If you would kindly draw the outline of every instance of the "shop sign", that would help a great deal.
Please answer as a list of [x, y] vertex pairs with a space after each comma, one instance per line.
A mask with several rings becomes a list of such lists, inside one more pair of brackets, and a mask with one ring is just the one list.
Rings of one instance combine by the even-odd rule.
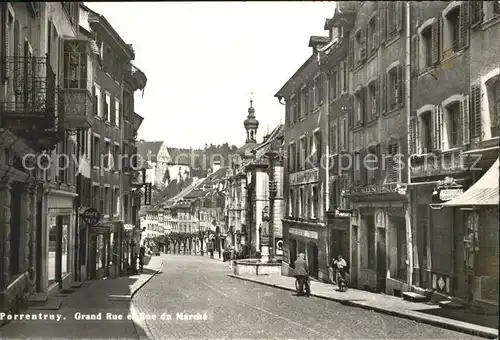
[[300, 236], [314, 239], [318, 239], [318, 233], [316, 232], [305, 230], [294, 228], [290, 228], [289, 231], [290, 234], [292, 234]]
[[372, 195], [389, 194], [393, 193], [402, 194], [405, 188], [398, 184], [390, 184], [386, 185], [370, 185], [362, 187], [353, 187], [343, 190], [342, 193], [343, 196], [364, 195]]
[[275, 254], [278, 255], [283, 255], [283, 239], [281, 238], [275, 238]]
[[309, 183], [318, 182], [319, 180], [319, 168], [315, 168], [313, 169], [308, 169], [303, 171], [292, 173], [290, 175], [290, 185], [300, 185]]
[[96, 234], [106, 233], [110, 232], [110, 226], [102, 225], [94, 225], [96, 226], [91, 226], [91, 229], [90, 229], [92, 233], [98, 233]]
[[449, 201], [454, 198], [459, 196], [460, 195], [464, 192], [463, 188], [436, 188], [433, 194], [433, 201], [436, 202], [445, 202]]
[[147, 205], [151, 205], [152, 193], [152, 184], [150, 183], [146, 183], [144, 187], [145, 188], [144, 197], [144, 205], [149, 206]]
[[83, 212], [82, 216], [83, 220], [87, 225], [91, 227], [96, 226], [99, 222], [101, 217], [99, 212], [96, 209], [92, 208], [88, 208]]
[[335, 209], [334, 212], [334, 217], [337, 218], [350, 218], [352, 215], [352, 210], [344, 209]]
[[264, 245], [269, 245], [269, 236], [265, 235], [266, 236], [261, 236], [260, 239], [261, 244]]

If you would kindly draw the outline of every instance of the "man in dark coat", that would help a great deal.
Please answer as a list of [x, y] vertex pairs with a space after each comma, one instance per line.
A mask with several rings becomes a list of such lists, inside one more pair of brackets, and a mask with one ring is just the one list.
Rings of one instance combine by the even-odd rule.
[[297, 260], [294, 263], [294, 275], [297, 279], [299, 283], [298, 295], [303, 295], [303, 289], [305, 284], [305, 296], [309, 296], [310, 292], [309, 279], [308, 281], [309, 274], [308, 265], [305, 259], [305, 255], [303, 253], [299, 253]]

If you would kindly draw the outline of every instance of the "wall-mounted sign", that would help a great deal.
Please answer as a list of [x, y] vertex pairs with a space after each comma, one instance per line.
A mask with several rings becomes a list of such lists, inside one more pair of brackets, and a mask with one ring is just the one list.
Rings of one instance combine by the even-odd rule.
[[300, 185], [310, 183], [318, 182], [319, 180], [319, 168], [315, 168], [313, 169], [309, 169], [298, 172], [292, 173], [290, 175], [290, 185]]
[[275, 254], [278, 255], [283, 255], [283, 239], [281, 238], [275, 238]]
[[343, 196], [373, 195], [388, 194], [402, 194], [401, 189], [403, 188], [397, 184], [388, 184], [386, 185], [371, 185], [363, 187], [353, 187], [343, 190], [342, 193]]
[[91, 233], [101, 234], [102, 233], [106, 233], [110, 232], [110, 226], [108, 225], [95, 225], [90, 228]]
[[289, 231], [290, 234], [294, 234], [296, 235], [314, 239], [318, 239], [318, 233], [316, 232], [305, 230], [294, 228], [290, 228]]
[[89, 208], [84, 211], [82, 215], [83, 220], [87, 225], [91, 227], [95, 226], [99, 223], [101, 216], [99, 212], [95, 209], [93, 208]]
[[448, 187], [436, 188], [434, 191], [432, 197], [432, 201], [437, 203], [441, 203], [449, 201], [454, 198], [464, 193], [463, 187], [459, 186], [461, 187], [452, 187], [446, 188]]
[[352, 216], [352, 210], [344, 209], [335, 209], [334, 212], [334, 217], [339, 218], [348, 218]]

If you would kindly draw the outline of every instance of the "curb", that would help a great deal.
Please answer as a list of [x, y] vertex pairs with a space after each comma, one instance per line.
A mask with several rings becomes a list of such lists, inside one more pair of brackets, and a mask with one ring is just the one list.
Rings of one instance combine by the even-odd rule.
[[130, 297], [131, 300], [137, 292], [144, 286], [156, 275], [162, 270], [163, 266], [163, 261], [161, 261], [161, 264], [159, 269], [157, 270], [147, 279], [131, 292]]
[[[454, 322], [445, 318], [436, 316], [428, 317], [417, 312], [411, 311], [405, 312], [385, 309], [364, 304], [359, 302], [344, 300], [332, 297], [312, 293], [309, 295], [319, 298], [337, 302], [347, 306], [356, 307], [377, 312], [383, 314], [399, 317], [434, 326], [459, 332], [490, 339], [498, 339], [498, 330], [482, 326], [467, 323], [459, 321]], [[280, 285], [264, 282], [251, 278], [249, 278], [233, 274], [227, 274], [229, 277], [251, 282], [284, 290], [295, 292], [295, 289], [286, 287]]]

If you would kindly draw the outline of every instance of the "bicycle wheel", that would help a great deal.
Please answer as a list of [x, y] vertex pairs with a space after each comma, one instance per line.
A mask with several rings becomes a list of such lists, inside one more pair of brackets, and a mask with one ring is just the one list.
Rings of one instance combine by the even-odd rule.
[[299, 282], [297, 278], [296, 277], [295, 284], [295, 288], [298, 293], [299, 287]]

